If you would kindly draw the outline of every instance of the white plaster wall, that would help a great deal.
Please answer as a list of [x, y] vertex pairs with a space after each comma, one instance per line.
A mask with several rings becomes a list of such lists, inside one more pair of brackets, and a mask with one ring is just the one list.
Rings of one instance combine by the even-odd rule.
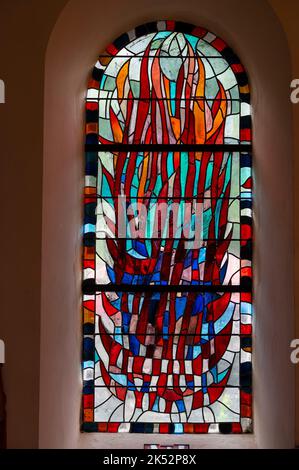
[[[290, 62], [287, 44], [279, 23], [266, 0], [252, 0], [246, 4], [237, 0], [134, 0], [107, 2], [96, 0], [72, 0], [67, 4], [54, 29], [48, 46], [45, 73], [45, 103], [42, 277], [40, 394], [40, 447], [61, 448], [141, 448], [143, 443], [166, 442], [189, 442], [193, 448], [213, 447], [294, 447], [294, 383], [293, 370], [289, 361], [289, 343], [294, 334], [293, 316], [292, 241], [292, 149], [291, 106], [289, 102]], [[255, 435], [231, 436], [198, 435], [172, 436], [113, 434], [80, 434], [79, 428], [81, 389], [80, 361], [81, 357], [81, 279], [80, 268], [83, 176], [84, 122], [84, 98], [88, 77], [100, 51], [122, 33], [140, 24], [157, 19], [176, 19], [206, 27], [225, 40], [239, 56], [247, 70], [251, 80], [254, 120], [254, 139], [256, 182], [256, 242], [255, 259], [256, 293], [255, 297], [256, 317], [254, 349], [254, 391]]]

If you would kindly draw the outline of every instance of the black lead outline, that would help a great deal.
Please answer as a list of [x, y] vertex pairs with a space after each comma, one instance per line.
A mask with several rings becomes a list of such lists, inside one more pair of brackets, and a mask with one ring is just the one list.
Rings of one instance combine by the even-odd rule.
[[115, 284], [97, 284], [91, 279], [83, 280], [82, 286], [83, 294], [88, 295], [92, 295], [98, 292], [124, 292], [133, 293], [138, 292], [145, 293], [149, 293], [187, 292], [203, 293], [207, 292], [218, 293], [248, 292], [248, 293], [252, 292], [252, 287], [251, 282], [244, 282], [239, 285], [173, 285], [141, 285], [123, 284], [119, 285]]

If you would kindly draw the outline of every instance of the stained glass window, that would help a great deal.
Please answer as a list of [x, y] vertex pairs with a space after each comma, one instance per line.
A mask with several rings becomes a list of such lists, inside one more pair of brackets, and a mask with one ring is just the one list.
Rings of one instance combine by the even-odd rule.
[[212, 433], [232, 433], [251, 432], [251, 422], [252, 242], [251, 120], [248, 79], [239, 59], [223, 40], [203, 28], [175, 21], [158, 21], [141, 26], [120, 37], [99, 56], [89, 84], [86, 103], [86, 147], [83, 306], [83, 430], [105, 432]]

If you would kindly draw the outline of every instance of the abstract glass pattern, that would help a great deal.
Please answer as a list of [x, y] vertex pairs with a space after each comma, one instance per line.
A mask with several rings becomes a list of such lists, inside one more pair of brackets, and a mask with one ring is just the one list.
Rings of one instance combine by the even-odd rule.
[[118, 38], [98, 59], [88, 87], [86, 106], [86, 158], [83, 269], [83, 431], [195, 433], [218, 432], [227, 433], [252, 432], [251, 344], [252, 324], [252, 222], [251, 129], [249, 86], [245, 71], [236, 55], [222, 40], [203, 28], [175, 21], [160, 21], [140, 26]]

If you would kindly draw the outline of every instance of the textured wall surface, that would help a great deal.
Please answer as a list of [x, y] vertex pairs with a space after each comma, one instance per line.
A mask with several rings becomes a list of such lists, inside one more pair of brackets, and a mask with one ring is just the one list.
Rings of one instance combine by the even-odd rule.
[[[294, 443], [294, 391], [293, 369], [289, 360], [289, 343], [294, 334], [293, 320], [292, 259], [292, 202], [289, 197], [292, 186], [292, 134], [291, 105], [289, 100], [290, 62], [287, 42], [280, 24], [268, 3], [257, 0], [245, 5], [236, 0], [225, 1], [189, 0], [182, 5], [181, 0], [151, 2], [139, 1], [137, 10], [135, 0], [125, 3], [118, 1], [105, 7], [105, 15], [102, 14], [101, 4], [95, 0], [78, 0], [67, 5], [55, 27], [48, 48], [46, 62], [45, 102], [43, 237], [41, 356], [40, 446], [91, 447], [140, 446], [156, 437], [99, 434], [79, 435], [78, 430], [80, 395], [80, 373], [79, 369], [80, 341], [80, 284], [79, 267], [81, 210], [80, 203], [82, 182], [82, 154], [84, 138], [82, 127], [84, 117], [83, 101], [88, 75], [100, 51], [117, 36], [139, 24], [159, 18], [171, 18], [202, 25], [226, 40], [239, 56], [248, 71], [253, 91], [254, 141], [256, 176], [256, 304], [254, 389], [255, 393], [255, 430], [258, 447], [292, 447]], [[186, 437], [193, 447], [253, 445], [251, 438], [225, 440], [221, 437], [199, 436]], [[269, 55], [269, 42], [275, 52]], [[57, 172], [59, 166], [70, 171]], [[265, 42], [265, 23], [267, 27], [267, 42]], [[59, 402], [53, 406], [54, 395]]]
[[[288, 342], [294, 335], [292, 313], [292, 274], [297, 264], [298, 253], [296, 249], [294, 263], [292, 243], [292, 221], [295, 220], [295, 243], [299, 242], [297, 220], [299, 193], [298, 185], [299, 137], [295, 137], [294, 182], [295, 213], [292, 212], [292, 156], [291, 107], [288, 100], [290, 78], [299, 78], [299, 45], [297, 38], [299, 3], [295, 0], [254, 0], [243, 6], [239, 0], [220, 1], [166, 0], [149, 2], [133, 0], [103, 4], [100, 0], [14, 0], [0, 0], [0, 77], [6, 83], [6, 104], [0, 106], [1, 175], [6, 175], [1, 181], [2, 245], [0, 338], [6, 342], [6, 363], [3, 371], [7, 403], [9, 447], [73, 447], [142, 446], [143, 435], [126, 440], [126, 436], [81, 435], [78, 431], [80, 395], [80, 241], [83, 138], [83, 100], [89, 72], [100, 50], [121, 33], [139, 24], [158, 17], [179, 19], [205, 26], [221, 36], [234, 48], [247, 68], [255, 91], [253, 97], [257, 184], [257, 288], [256, 363], [255, 390], [257, 438], [260, 446], [291, 446], [293, 427], [293, 370], [288, 361]], [[252, 439], [241, 441], [212, 436], [193, 443], [194, 447], [253, 445]], [[288, 36], [292, 65], [292, 73], [285, 37], [278, 20], [271, 11], [272, 4]], [[294, 130], [299, 129], [299, 107], [294, 107]], [[295, 285], [297, 290], [299, 278], [295, 270]], [[44, 98], [47, 105], [44, 124]], [[297, 300], [296, 318], [299, 313]]]
[[[292, 106], [293, 110], [293, 128], [294, 150], [293, 184], [294, 190], [293, 194], [294, 208], [294, 264], [293, 262], [294, 276], [295, 306], [295, 324], [296, 332], [295, 337], [299, 339], [299, 268], [298, 270], [299, 259], [299, 176], [299, 104]], [[289, 48], [291, 53], [292, 67], [292, 79], [299, 79], [299, 50], [298, 31], [299, 9], [299, 2], [296, 0], [288, 0], [284, 1], [276, 0], [269, 0], [281, 23], [285, 31], [288, 40]], [[299, 447], [299, 364], [296, 367], [296, 443]]]
[[58, 14], [66, 2], [59, 0], [51, 0], [45, 9], [45, 3], [38, 0], [0, 0], [0, 75], [6, 86], [6, 103], [0, 106], [1, 190], [1, 244], [2, 248], [1, 267], [1, 294], [0, 337], [6, 343], [6, 363], [3, 369], [5, 387], [7, 398], [8, 430], [8, 447], [37, 447], [38, 441], [39, 373], [41, 262], [42, 186], [43, 151], [44, 62], [48, 39]]

